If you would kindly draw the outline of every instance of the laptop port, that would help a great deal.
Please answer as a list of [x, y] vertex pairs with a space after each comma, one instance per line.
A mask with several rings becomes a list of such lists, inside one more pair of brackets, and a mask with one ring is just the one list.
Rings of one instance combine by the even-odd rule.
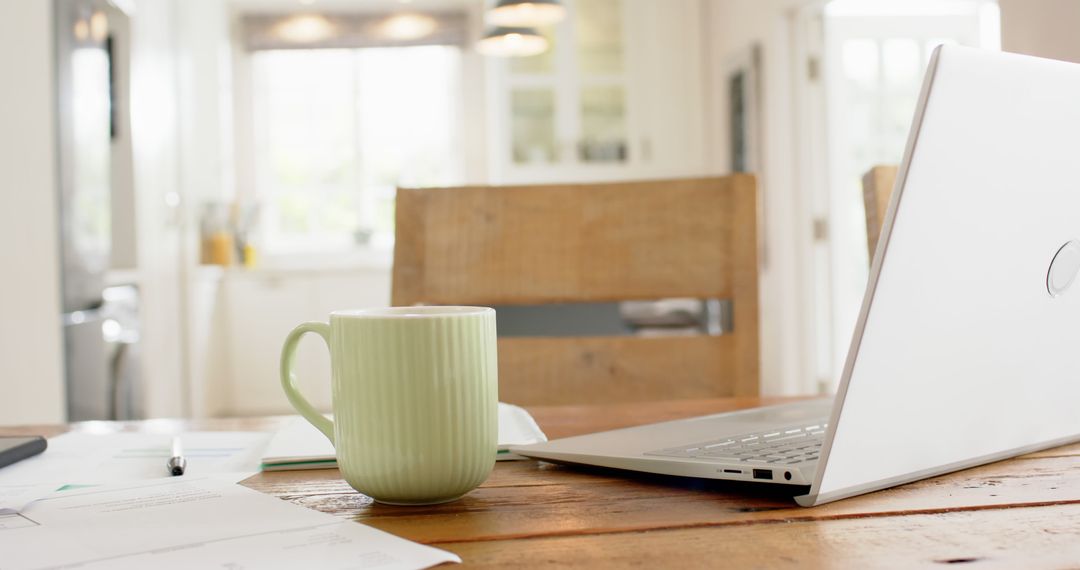
[[733, 469], [723, 469], [724, 474], [725, 473], [730, 473], [741, 474], [743, 470]]
[[772, 471], [768, 469], [753, 469], [753, 479], [763, 479], [772, 480], [773, 476]]

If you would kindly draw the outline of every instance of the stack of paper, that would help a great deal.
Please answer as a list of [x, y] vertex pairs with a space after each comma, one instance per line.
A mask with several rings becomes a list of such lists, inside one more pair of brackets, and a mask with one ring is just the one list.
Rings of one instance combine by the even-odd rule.
[[405, 540], [363, 525], [304, 508], [236, 484], [254, 473], [271, 434], [256, 432], [193, 432], [180, 434], [189, 466], [184, 476], [164, 477], [173, 434], [133, 433], [69, 433], [50, 439], [46, 452], [0, 470], [0, 568], [209, 568], [422, 568], [446, 562], [461, 562], [456, 555]]
[[[324, 435], [303, 418], [297, 417], [276, 433], [270, 441], [262, 460], [262, 471], [272, 471], [329, 468], [337, 468], [334, 447]], [[525, 459], [509, 452], [509, 447], [547, 441], [546, 437], [529, 413], [520, 407], [499, 402], [498, 409], [499, 430], [497, 460]]]

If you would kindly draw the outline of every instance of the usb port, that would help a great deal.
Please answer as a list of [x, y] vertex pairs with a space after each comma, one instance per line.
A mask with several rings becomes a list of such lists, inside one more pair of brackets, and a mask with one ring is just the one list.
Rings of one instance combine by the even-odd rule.
[[769, 480], [773, 479], [773, 475], [771, 470], [767, 469], [753, 469], [753, 479], [765, 479]]

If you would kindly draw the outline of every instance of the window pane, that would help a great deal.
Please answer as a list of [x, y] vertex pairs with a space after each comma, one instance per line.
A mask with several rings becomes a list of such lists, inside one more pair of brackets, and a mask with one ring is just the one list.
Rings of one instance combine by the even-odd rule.
[[582, 118], [583, 138], [579, 150], [580, 159], [585, 162], [621, 162], [626, 160], [626, 117], [624, 88], [620, 86], [594, 86], [582, 89]]
[[904, 39], [885, 39], [882, 46], [883, 67], [887, 88], [899, 88], [905, 91], [910, 90], [911, 86], [919, 84], [922, 71], [923, 63], [920, 59], [920, 48], [917, 40], [904, 38]]
[[460, 75], [460, 55], [458, 49], [438, 46], [404, 48], [379, 48], [358, 50], [358, 138], [360, 142], [361, 182], [364, 193], [364, 230], [384, 233], [393, 231], [393, 200], [397, 187], [422, 187], [455, 185], [461, 182], [460, 156], [455, 119], [457, 100], [455, 86]]
[[255, 142], [261, 151], [257, 154], [258, 190], [267, 208], [266, 223], [276, 230], [275, 235], [282, 240], [301, 239], [321, 233], [352, 230], [355, 226], [358, 212], [355, 203], [336, 216], [326, 216], [324, 202], [349, 203], [348, 195], [356, 186], [356, 147], [354, 133], [354, 88], [351, 70], [353, 54], [347, 50], [286, 50], [255, 53], [253, 62], [256, 79], [256, 93], [262, 113], [257, 126], [261, 131]]
[[844, 76], [852, 83], [852, 87], [860, 88], [869, 91], [876, 90], [878, 78], [878, 44], [872, 39], [852, 39], [844, 42], [842, 46], [842, 64]]
[[253, 55], [256, 163], [256, 191], [265, 209], [261, 221], [268, 251], [277, 251], [345, 248], [393, 241], [393, 202], [396, 186], [436, 186], [460, 184], [460, 156], [456, 124], [460, 69], [460, 51], [453, 47], [425, 46], [419, 47], [342, 50], [331, 49], [260, 51]]
[[554, 91], [549, 88], [536, 88], [534, 89], [516, 89], [511, 92], [512, 151], [514, 162], [520, 164], [556, 162], [555, 114]]

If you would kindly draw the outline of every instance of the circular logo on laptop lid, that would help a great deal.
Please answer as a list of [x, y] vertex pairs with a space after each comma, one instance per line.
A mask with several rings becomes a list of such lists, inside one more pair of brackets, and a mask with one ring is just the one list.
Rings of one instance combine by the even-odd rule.
[[1059, 248], [1051, 262], [1046, 278], [1047, 290], [1051, 297], [1057, 297], [1064, 293], [1074, 282], [1080, 267], [1080, 242], [1074, 239], [1067, 242]]

